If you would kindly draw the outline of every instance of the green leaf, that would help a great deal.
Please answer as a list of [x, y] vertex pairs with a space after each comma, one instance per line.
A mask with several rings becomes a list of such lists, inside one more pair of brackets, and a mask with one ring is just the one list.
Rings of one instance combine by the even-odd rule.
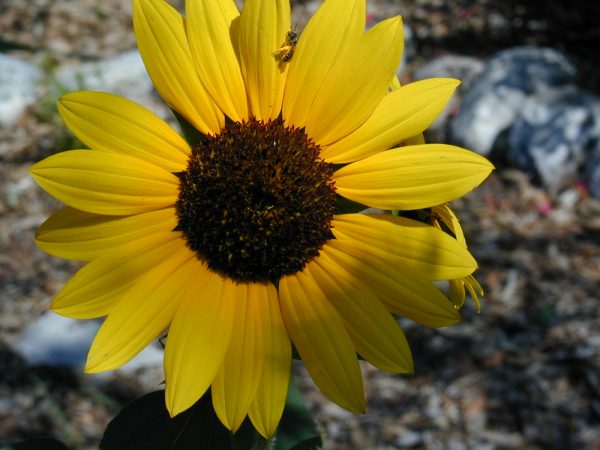
[[192, 148], [200, 143], [205, 140], [205, 135], [199, 131], [192, 125], [182, 116], [178, 112], [173, 109], [171, 109], [180, 126], [185, 139]]
[[[318, 433], [309, 411], [305, 408], [300, 391], [292, 380], [289, 387], [285, 409], [275, 437], [270, 442], [265, 440], [256, 432], [247, 418], [234, 436], [222, 425], [213, 409], [210, 393], [205, 394], [193, 407], [171, 419], [165, 407], [164, 391], [157, 391], [135, 400], [123, 408], [109, 424], [100, 444], [100, 450], [186, 450], [191, 449], [214, 450], [321, 450], [324, 441]], [[68, 450], [65, 448], [51, 448], [37, 447], [41, 450]], [[33, 448], [22, 449], [17, 450], [38, 450]]]
[[235, 434], [233, 434], [231, 439], [232, 445], [232, 450], [259, 450], [258, 443], [259, 435], [252, 425], [250, 421], [246, 418], [240, 427]]
[[311, 438], [310, 438], [300, 442], [291, 448], [290, 450], [318, 450], [322, 449], [323, 441], [322, 436], [316, 436]]
[[432, 212], [431, 208], [424, 208], [426, 209], [409, 210], [405, 210], [401, 211], [395, 210], [397, 212], [394, 215], [407, 218], [421, 222], [427, 224], [431, 224], [432, 218]]
[[55, 439], [49, 438], [34, 438], [12, 444], [5, 447], [1, 447], [2, 450], [69, 450], [67, 446], [63, 443]]
[[335, 214], [342, 214], [357, 213], [364, 210], [369, 208], [368, 206], [352, 201], [343, 197], [339, 196], [335, 204]]
[[291, 378], [283, 415], [274, 438], [268, 441], [258, 434], [247, 418], [232, 439], [232, 450], [321, 450], [323, 443], [323, 439], [318, 433], [310, 413], [305, 406], [300, 392], [293, 380]]
[[123, 408], [109, 424], [100, 443], [100, 450], [187, 450], [192, 449], [215, 450], [232, 450], [231, 443], [231, 434], [220, 422], [213, 409], [210, 394], [205, 395], [194, 405], [189, 409], [173, 418], [170, 418], [165, 406], [164, 391], [156, 391], [135, 400]]
[[288, 390], [288, 394], [284, 411], [275, 438], [275, 444], [272, 450], [315, 450], [320, 449], [323, 444], [322, 438], [317, 431], [313, 420], [303, 401], [301, 393], [292, 378]]

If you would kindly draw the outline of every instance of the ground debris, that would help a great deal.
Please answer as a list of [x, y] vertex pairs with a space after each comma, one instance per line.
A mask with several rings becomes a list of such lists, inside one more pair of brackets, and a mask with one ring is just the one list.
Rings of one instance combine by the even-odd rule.
[[[402, 320], [415, 359], [415, 376], [390, 375], [363, 364], [368, 414], [356, 416], [326, 401], [300, 367], [294, 368], [307, 402], [327, 440], [328, 450], [451, 449], [600, 449], [600, 294], [600, 202], [589, 197], [583, 188], [575, 187], [552, 196], [532, 184], [521, 171], [498, 169], [480, 189], [453, 204], [465, 230], [468, 243], [480, 266], [476, 274], [485, 291], [480, 315], [468, 301], [460, 325], [435, 331]], [[119, 375], [110, 383], [93, 383], [76, 369], [27, 365], [12, 349], [25, 325], [47, 310], [52, 298], [80, 265], [47, 256], [34, 246], [35, 229], [59, 206], [33, 184], [26, 170], [30, 164], [74, 142], [43, 103], [30, 107], [15, 128], [0, 130], [0, 445], [26, 437], [52, 435], [78, 450], [96, 449], [103, 429], [119, 408], [145, 390], [136, 380]], [[0, 51], [38, 63], [49, 71], [63, 62], [97, 60], [134, 48], [130, 2], [118, 0], [96, 1], [5, 0], [0, 3]], [[369, 13], [377, 19], [400, 13], [414, 29], [420, 55], [431, 56], [465, 42], [472, 41], [464, 53], [480, 55], [473, 48], [477, 31], [505, 40], [515, 2], [503, 13], [502, 2], [369, 0]], [[295, 2], [294, 17], [301, 27], [318, 2]], [[183, 0], [171, 3], [181, 9]], [[420, 56], [412, 64], [424, 62]]]

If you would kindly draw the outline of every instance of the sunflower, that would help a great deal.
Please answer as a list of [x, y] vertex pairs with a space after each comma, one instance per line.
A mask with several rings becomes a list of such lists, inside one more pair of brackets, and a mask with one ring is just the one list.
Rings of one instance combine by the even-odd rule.
[[232, 0], [187, 0], [185, 19], [163, 0], [134, 0], [134, 28], [140, 53], [158, 92], [192, 132], [185, 139], [150, 111], [123, 98], [100, 92], [74, 92], [59, 99], [59, 112], [70, 130], [90, 148], [57, 153], [34, 165], [30, 172], [43, 189], [67, 205], [44, 223], [37, 233], [37, 245], [54, 256], [87, 262], [62, 289], [51, 304], [55, 313], [79, 319], [106, 317], [89, 351], [86, 372], [99, 372], [121, 366], [168, 329], [164, 359], [167, 408], [172, 416], [186, 410], [210, 388], [214, 409], [225, 426], [235, 432], [247, 415], [263, 437], [274, 434], [285, 403], [293, 344], [314, 382], [329, 399], [353, 412], [366, 410], [358, 355], [381, 370], [404, 374], [414, 371], [410, 349], [394, 315], [404, 316], [432, 328], [459, 322], [459, 313], [433, 282], [470, 276], [477, 264], [464, 245], [431, 225], [387, 214], [339, 213], [343, 199], [362, 208], [409, 210], [439, 205], [463, 195], [483, 181], [493, 168], [487, 160], [462, 148], [435, 144], [398, 147], [399, 143], [422, 132], [439, 114], [459, 82], [449, 79], [424, 80], [389, 91], [403, 48], [401, 18], [386, 19], [366, 32], [364, 0], [325, 0], [283, 58], [280, 51], [291, 31], [289, 0], [247, 0], [240, 14]]

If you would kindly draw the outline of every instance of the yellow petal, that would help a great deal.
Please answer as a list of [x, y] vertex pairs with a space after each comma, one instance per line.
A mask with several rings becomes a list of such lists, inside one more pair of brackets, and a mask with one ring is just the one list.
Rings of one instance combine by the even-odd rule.
[[452, 280], [448, 280], [450, 290], [449, 297], [453, 304], [457, 309], [461, 309], [464, 305], [467, 290], [475, 303], [478, 313], [480, 312], [481, 308], [479, 297], [484, 294], [483, 289], [473, 275], [464, 278]]
[[338, 140], [355, 130], [371, 115], [386, 93], [390, 81], [400, 62], [403, 46], [403, 30], [401, 18], [397, 17], [380, 22], [359, 39], [353, 47], [345, 50], [331, 69], [323, 82], [311, 108], [306, 125], [306, 131], [319, 145], [326, 145]]
[[170, 172], [185, 170], [190, 152], [189, 144], [168, 125], [152, 112], [137, 104], [121, 97], [101, 92], [74, 92], [61, 97], [58, 103], [58, 110], [66, 125], [80, 140], [93, 149], [120, 152], [152, 163]]
[[137, 282], [126, 292], [121, 300], [110, 312], [108, 317], [101, 326], [89, 351], [85, 372], [96, 372], [114, 369], [120, 367], [136, 355], [168, 327], [183, 296], [189, 295], [191, 281], [197, 276], [198, 263], [195, 259], [195, 255], [182, 246], [180, 250], [154, 268], [138, 278]]
[[44, 190], [66, 204], [80, 210], [97, 214], [116, 215], [131, 215], [172, 206], [176, 203], [179, 190], [179, 181], [176, 176], [148, 162], [132, 157], [110, 152], [96, 152], [88, 150], [73, 150], [53, 155], [33, 165], [30, 169], [31, 175]]
[[223, 424], [233, 432], [237, 430], [246, 416], [252, 402], [254, 401], [264, 365], [265, 337], [264, 329], [267, 324], [265, 319], [269, 313], [269, 298], [276, 297], [275, 286], [269, 285], [242, 283], [235, 285], [235, 314], [233, 320], [233, 331], [222, 367], [217, 374], [211, 386], [213, 406], [217, 415]]
[[234, 295], [237, 291], [233, 282], [220, 276], [198, 264], [199, 268], [196, 278], [192, 281], [191, 294], [183, 299], [175, 314], [169, 330], [165, 352], [166, 399], [167, 409], [172, 417], [192, 406], [206, 391], [223, 363], [231, 335], [236, 311], [236, 299]]
[[239, 17], [239, 12], [233, 0], [186, 0], [186, 26], [187, 36], [195, 66], [202, 82], [214, 101], [224, 113], [234, 121], [241, 121], [248, 118], [248, 108], [245, 88], [239, 63], [235, 52], [230, 33], [233, 21]]
[[409, 210], [430, 207], [453, 200], [469, 192], [479, 185], [493, 171], [493, 165], [485, 158], [475, 153], [453, 146], [438, 144], [427, 144], [407, 147], [385, 151], [343, 167], [334, 174], [337, 192], [348, 199], [376, 208], [387, 209]]
[[448, 280], [449, 290], [449, 298], [452, 303], [457, 309], [457, 310], [462, 308], [465, 302], [466, 297], [465, 284], [462, 278], [460, 279], [452, 280]]
[[71, 278], [54, 299], [51, 308], [55, 312], [64, 316], [80, 319], [88, 319], [107, 315], [132, 285], [148, 271], [181, 250], [186, 248], [179, 232], [166, 233], [156, 233], [124, 244], [114, 251], [89, 263], [77, 272], [75, 276]]
[[196, 72], [185, 31], [184, 21], [180, 14], [164, 0], [134, 0], [133, 17], [134, 29], [139, 50], [149, 75], [161, 97], [203, 134], [217, 134], [224, 125], [224, 118], [202, 84]]
[[320, 255], [305, 270], [313, 277], [325, 296], [334, 307], [342, 318], [354, 345], [358, 353], [365, 359], [376, 367], [382, 370], [399, 373], [410, 373], [414, 370], [410, 348], [404, 334], [395, 320], [389, 312], [372, 292], [378, 286], [369, 286], [361, 281], [362, 271], [360, 266], [350, 270], [340, 265], [337, 261], [345, 256], [327, 244], [320, 251]]
[[287, 32], [291, 30], [289, 0], [246, 0], [240, 19], [239, 32], [239, 48], [240, 64], [245, 81], [252, 114], [259, 120], [276, 119], [280, 113], [284, 88], [288, 67], [288, 63], [280, 63], [273, 57], [273, 52], [277, 50], [285, 40]]
[[414, 136], [407, 139], [402, 142], [402, 146], [422, 145], [425, 144], [425, 141], [423, 133]]
[[337, 215], [332, 222], [333, 232], [336, 238], [350, 240], [357, 246], [361, 246], [364, 252], [380, 258], [387, 264], [399, 268], [404, 268], [427, 280], [443, 280], [463, 277], [472, 273], [477, 268], [477, 263], [465, 247], [461, 245], [449, 235], [433, 227], [414, 220], [383, 214], [370, 215], [362, 214]]
[[479, 296], [484, 296], [484, 291], [479, 283], [472, 274], [464, 279], [464, 284], [469, 292], [470, 295], [474, 301], [476, 305], [476, 309], [479, 314], [481, 307]]
[[432, 207], [432, 212], [439, 217], [455, 236], [456, 240], [460, 243], [466, 246], [466, 242], [464, 234], [458, 218], [450, 208], [446, 205], [441, 205]]
[[439, 78], [419, 81], [406, 85], [390, 93], [383, 98], [370, 117], [356, 130], [344, 138], [322, 149], [322, 157], [329, 162], [336, 163], [346, 163], [362, 159], [398, 145], [407, 139], [421, 133], [428, 128], [442, 111], [460, 82], [452, 79]]
[[371, 289], [373, 293], [385, 306], [391, 312], [410, 319], [429, 327], [442, 327], [460, 322], [461, 316], [447, 298], [431, 281], [420, 276], [386, 257], [380, 258], [364, 250], [364, 244], [343, 238], [328, 241], [326, 248], [329, 252], [335, 251], [335, 260], [339, 267], [355, 277], [353, 282], [357, 290]]
[[302, 272], [282, 278], [279, 285], [282, 316], [288, 332], [310, 375], [322, 392], [335, 403], [353, 412], [365, 412], [365, 403], [361, 373], [354, 347], [342, 320], [338, 313], [332, 306], [316, 281], [305, 268]]
[[264, 319], [265, 344], [264, 351], [261, 356], [264, 360], [264, 365], [262, 375], [256, 394], [256, 398], [250, 407], [249, 416], [254, 426], [261, 435], [268, 439], [275, 433], [285, 405], [289, 381], [291, 365], [291, 344], [282, 320], [278, 297], [274, 290], [269, 289], [265, 302], [267, 306]]
[[105, 216], [88, 213], [70, 207], [66, 207], [54, 214], [41, 225], [36, 234], [36, 244], [44, 251], [57, 257], [82, 261], [89, 261], [107, 254], [124, 244], [154, 233], [161, 233], [168, 234], [177, 226], [177, 220], [175, 210], [171, 208], [130, 216]]
[[357, 40], [364, 34], [365, 26], [365, 4], [363, 0], [349, 2], [345, 0], [328, 0], [323, 2], [318, 10], [311, 18], [301, 35], [291, 62], [288, 74], [283, 102], [283, 118], [287, 124], [302, 128], [306, 125], [312, 105], [323, 82], [332, 68], [339, 60], [340, 55], [345, 53], [346, 49], [354, 46]]

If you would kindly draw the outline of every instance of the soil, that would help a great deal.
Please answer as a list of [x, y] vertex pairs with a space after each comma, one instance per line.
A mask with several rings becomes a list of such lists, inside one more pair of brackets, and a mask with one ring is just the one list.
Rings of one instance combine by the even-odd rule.
[[[453, 204], [465, 228], [470, 248], [480, 265], [477, 275], [486, 292], [479, 315], [470, 301], [463, 310], [463, 323], [450, 328], [433, 330], [402, 320], [415, 360], [414, 376], [390, 375], [363, 365], [368, 413], [358, 416], [344, 411], [325, 399], [298, 365], [294, 372], [321, 431], [327, 435], [326, 449], [600, 449], [600, 209], [600, 201], [589, 198], [583, 187], [575, 186], [553, 197], [534, 185], [518, 170], [498, 169], [479, 189]], [[52, 297], [79, 266], [46, 255], [34, 246], [34, 232], [41, 222], [60, 206], [34, 185], [26, 170], [34, 161], [71, 146], [74, 141], [57, 119], [53, 107], [44, 100], [48, 87], [39, 87], [40, 102], [30, 108], [15, 127], [0, 131], [0, 445], [27, 437], [52, 436], [67, 443], [72, 449], [95, 449], [107, 423], [126, 402], [148, 391], [148, 383], [141, 377], [117, 376], [102, 382], [66, 367], [30, 366], [11, 349], [25, 326], [47, 310]], [[486, 56], [509, 46], [526, 44], [554, 46], [566, 52], [579, 68], [583, 87], [600, 93], [599, 54], [590, 43], [598, 38], [600, 7], [593, 2], [571, 1], [569, 10], [558, 8], [558, 2], [511, 1], [369, 0], [368, 12], [373, 21], [401, 13], [414, 32], [415, 52], [411, 68], [444, 53]], [[100, 59], [136, 47], [132, 31], [130, 2], [118, 0], [3, 0], [0, 4], [0, 51], [41, 65], [49, 77], [62, 63]], [[300, 30], [319, 2], [294, 2], [294, 21]], [[181, 10], [184, 0], [171, 2]]]

